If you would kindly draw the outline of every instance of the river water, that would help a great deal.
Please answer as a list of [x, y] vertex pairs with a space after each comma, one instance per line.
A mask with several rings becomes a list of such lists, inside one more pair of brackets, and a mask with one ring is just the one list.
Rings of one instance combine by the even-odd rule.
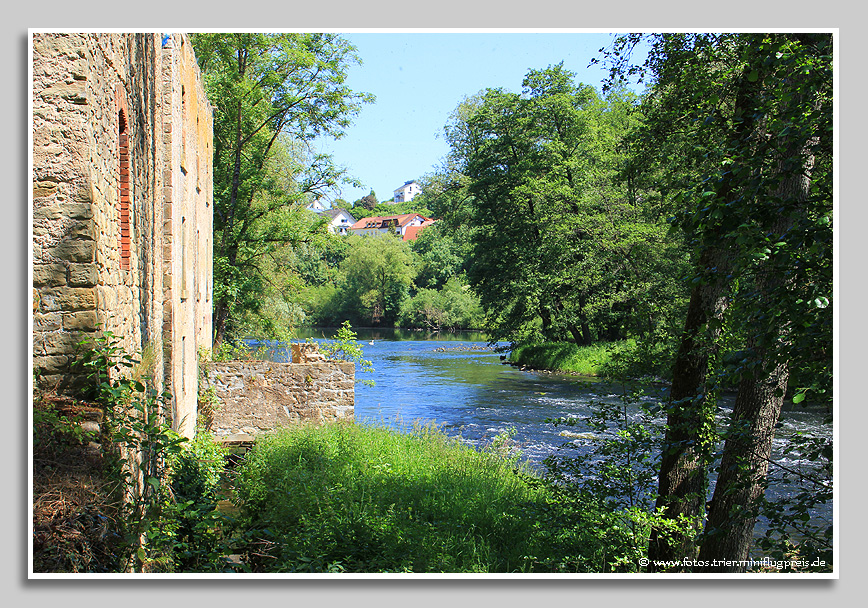
[[[568, 429], [572, 433], [586, 434], [591, 430], [580, 422], [590, 416], [595, 402], [619, 403], [624, 387], [585, 377], [519, 369], [503, 362], [500, 353], [488, 348], [484, 334], [469, 332], [430, 334], [398, 330], [356, 329], [366, 359], [373, 363], [374, 373], [362, 373], [357, 369], [356, 380], [374, 380], [373, 386], [357, 383], [355, 395], [355, 418], [357, 422], [384, 425], [402, 431], [415, 423], [440, 425], [448, 435], [457, 436], [477, 447], [482, 447], [500, 433], [513, 429], [523, 459], [542, 471], [542, 461], [568, 442], [578, 449], [591, 449], [592, 442], [585, 438], [574, 439], [564, 435], [566, 427], [550, 424], [546, 419], [565, 417], [578, 418], [579, 424]], [[811, 432], [822, 426], [823, 413], [798, 407], [783, 412], [774, 446], [773, 460], [793, 470], [810, 470], [812, 464], [784, 454], [785, 437], [797, 431]], [[299, 339], [313, 338], [318, 341], [333, 338], [334, 330], [316, 329], [300, 331]], [[720, 401], [720, 419], [724, 424], [732, 404], [732, 396], [724, 396]], [[799, 490], [773, 485], [769, 490], [770, 497]], [[815, 516], [831, 522], [831, 504], [816, 512]], [[664, 388], [641, 399], [653, 404], [663, 397]], [[289, 361], [289, 353], [279, 348], [272, 352], [273, 359]], [[651, 424], [663, 424], [662, 415]], [[630, 410], [633, 416], [639, 415], [635, 407]]]

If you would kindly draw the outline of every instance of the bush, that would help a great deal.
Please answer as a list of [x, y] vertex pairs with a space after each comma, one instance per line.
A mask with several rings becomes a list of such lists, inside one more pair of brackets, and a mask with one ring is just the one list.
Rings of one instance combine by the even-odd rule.
[[[199, 432], [192, 442], [176, 434], [165, 417], [170, 394], [157, 392], [143, 372], [148, 367], [123, 351], [113, 333], [105, 331], [81, 343], [82, 351], [76, 365], [90, 381], [82, 392], [93, 402], [84, 403], [56, 396], [38, 395], [34, 402], [34, 530], [34, 570], [113, 572], [138, 571], [214, 571], [224, 569], [228, 547], [225, 542], [226, 521], [216, 510], [216, 499], [223, 468], [222, 451], [208, 432]], [[103, 414], [99, 437], [89, 437], [79, 424], [79, 417], [68, 413]], [[60, 503], [52, 498], [59, 494], [68, 496], [75, 485], [76, 500]], [[100, 446], [87, 443], [98, 438]]]
[[515, 346], [510, 355], [510, 361], [520, 365], [526, 365], [533, 368], [568, 372], [591, 376], [603, 375], [607, 365], [611, 360], [613, 351], [619, 350], [629, 346], [628, 342], [594, 344], [590, 346], [583, 346], [572, 343], [562, 342], [550, 343], [528, 344]]
[[429, 289], [420, 289], [415, 296], [405, 302], [399, 318], [399, 326], [409, 328], [420, 328], [430, 330], [479, 329], [484, 325], [484, 314], [478, 297], [457, 277], [450, 277], [441, 290]]

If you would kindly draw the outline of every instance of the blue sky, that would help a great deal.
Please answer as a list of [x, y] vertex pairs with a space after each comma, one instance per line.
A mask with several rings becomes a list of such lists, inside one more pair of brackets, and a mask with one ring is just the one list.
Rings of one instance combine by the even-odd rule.
[[519, 93], [523, 78], [529, 69], [541, 69], [563, 61], [565, 68], [576, 73], [579, 81], [599, 88], [606, 72], [600, 67], [587, 68], [590, 60], [598, 55], [599, 49], [609, 45], [613, 35], [606, 33], [488, 33], [362, 33], [343, 33], [357, 48], [364, 65], [351, 67], [347, 83], [352, 90], [372, 93], [378, 98], [375, 103], [365, 105], [344, 138], [319, 144], [322, 151], [332, 153], [336, 161], [366, 185], [362, 188], [343, 187], [339, 196], [351, 203], [374, 190], [380, 201], [391, 198], [393, 191], [405, 182], [432, 172], [449, 150], [441, 134], [450, 114], [464, 98], [488, 87], [500, 87]]

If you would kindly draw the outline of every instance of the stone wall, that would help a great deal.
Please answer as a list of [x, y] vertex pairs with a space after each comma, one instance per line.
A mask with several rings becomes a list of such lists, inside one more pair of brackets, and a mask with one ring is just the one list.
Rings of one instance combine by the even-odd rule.
[[198, 350], [210, 346], [211, 322], [212, 113], [189, 41], [184, 34], [33, 33], [32, 38], [32, 88], [33, 178], [32, 211], [33, 259], [33, 365], [41, 370], [43, 386], [72, 390], [78, 381], [70, 367], [78, 342], [99, 329], [113, 332], [127, 353], [147, 352], [145, 372], [174, 395], [171, 415], [179, 432], [192, 437], [196, 416]]
[[354, 419], [354, 384], [355, 364], [351, 362], [280, 363], [263, 361], [235, 361], [204, 364], [204, 386], [213, 388], [219, 403], [212, 419], [211, 430], [221, 439], [247, 439], [282, 426], [303, 422], [319, 423], [330, 420]]

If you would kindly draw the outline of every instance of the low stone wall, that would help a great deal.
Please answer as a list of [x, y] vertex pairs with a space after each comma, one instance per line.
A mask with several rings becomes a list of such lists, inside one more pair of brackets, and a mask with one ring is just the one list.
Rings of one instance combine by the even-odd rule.
[[354, 383], [355, 365], [351, 362], [280, 363], [264, 361], [209, 362], [205, 368], [204, 387], [213, 388], [219, 404], [213, 414], [211, 428], [219, 439], [242, 439], [273, 430], [277, 427], [307, 421], [319, 423], [329, 420], [354, 419]]

